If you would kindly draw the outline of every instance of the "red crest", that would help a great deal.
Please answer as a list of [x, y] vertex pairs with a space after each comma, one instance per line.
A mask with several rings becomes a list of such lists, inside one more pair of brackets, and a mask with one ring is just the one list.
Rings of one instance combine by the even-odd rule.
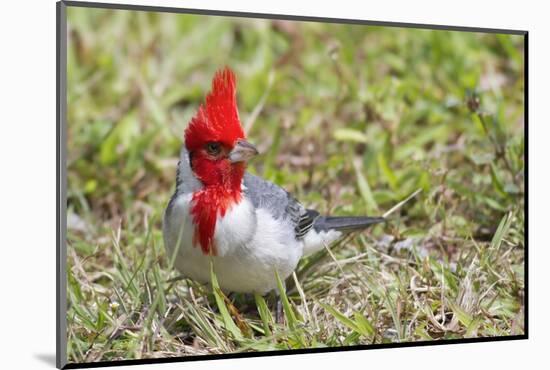
[[216, 73], [213, 79], [212, 84], [211, 92], [207, 95], [205, 103], [200, 106], [198, 112], [191, 120], [185, 132], [185, 145], [188, 151], [192, 151], [199, 148], [209, 142], [215, 141], [220, 142], [231, 148], [237, 140], [245, 137], [239, 118], [236, 99], [236, 87], [235, 76], [231, 69], [227, 67]]

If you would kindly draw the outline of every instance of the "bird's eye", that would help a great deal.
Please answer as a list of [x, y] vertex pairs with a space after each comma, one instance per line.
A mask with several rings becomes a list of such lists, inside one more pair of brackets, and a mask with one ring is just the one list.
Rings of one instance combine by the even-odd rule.
[[211, 155], [217, 155], [219, 154], [221, 150], [221, 146], [220, 143], [216, 142], [210, 142], [206, 144], [206, 148], [207, 152]]

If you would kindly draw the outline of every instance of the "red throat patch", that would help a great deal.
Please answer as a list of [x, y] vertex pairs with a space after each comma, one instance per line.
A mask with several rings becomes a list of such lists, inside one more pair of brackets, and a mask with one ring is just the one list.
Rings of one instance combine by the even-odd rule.
[[207, 187], [193, 194], [193, 203], [191, 211], [195, 225], [195, 230], [193, 238], [193, 243], [195, 246], [200, 245], [203, 254], [217, 256], [217, 249], [214, 240], [215, 227], [218, 215], [223, 218], [227, 211], [235, 204], [239, 203], [241, 199], [241, 191], [228, 193], [226, 189], [215, 187]]
[[203, 149], [208, 143], [217, 142], [229, 150], [233, 148], [238, 139], [246, 139], [238, 115], [236, 99], [236, 84], [234, 74], [228, 67], [217, 72], [213, 78], [211, 91], [206, 97], [205, 103], [201, 105], [185, 131], [185, 146], [191, 156], [191, 165], [196, 176], [203, 184], [203, 188], [193, 194], [191, 211], [195, 228], [193, 244], [200, 247], [204, 255], [217, 255], [217, 251], [214, 241], [214, 236], [217, 218], [223, 217], [230, 208], [241, 201], [241, 185], [245, 169], [245, 165], [241, 163], [232, 163], [227, 159], [212, 159], [202, 153]]

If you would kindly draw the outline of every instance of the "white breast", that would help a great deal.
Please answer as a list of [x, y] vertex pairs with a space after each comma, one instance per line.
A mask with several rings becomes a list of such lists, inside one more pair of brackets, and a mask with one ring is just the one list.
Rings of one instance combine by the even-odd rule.
[[215, 229], [214, 240], [216, 246], [217, 256], [222, 257], [234, 253], [237, 248], [246, 244], [251, 241], [256, 231], [257, 225], [257, 219], [255, 210], [252, 204], [244, 197], [238, 204], [234, 205], [225, 213], [224, 217], [218, 216]]
[[257, 209], [245, 198], [238, 204], [230, 208], [223, 217], [218, 217], [214, 237], [218, 255], [213, 257], [204, 255], [200, 248], [192, 246], [192, 238], [194, 231], [190, 211], [191, 194], [181, 194], [174, 202], [170, 217], [165, 217], [164, 228], [165, 243], [169, 256], [176, 253], [175, 266], [186, 276], [204, 283], [209, 283], [210, 261], [213, 261], [216, 274], [221, 288], [227, 291], [265, 293], [276, 288], [275, 270], [284, 279], [292, 273], [303, 253], [303, 243], [295, 239], [293, 227], [289, 223], [276, 220], [265, 209]]

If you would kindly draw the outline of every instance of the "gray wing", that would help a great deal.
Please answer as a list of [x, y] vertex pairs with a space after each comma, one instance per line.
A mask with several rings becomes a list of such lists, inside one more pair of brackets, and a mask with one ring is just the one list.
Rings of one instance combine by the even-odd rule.
[[245, 194], [255, 207], [266, 209], [276, 219], [288, 219], [294, 227], [296, 239], [301, 239], [312, 227], [316, 218], [319, 217], [319, 213], [315, 211], [304, 208], [292, 195], [282, 188], [257, 176], [246, 173], [243, 180]]

